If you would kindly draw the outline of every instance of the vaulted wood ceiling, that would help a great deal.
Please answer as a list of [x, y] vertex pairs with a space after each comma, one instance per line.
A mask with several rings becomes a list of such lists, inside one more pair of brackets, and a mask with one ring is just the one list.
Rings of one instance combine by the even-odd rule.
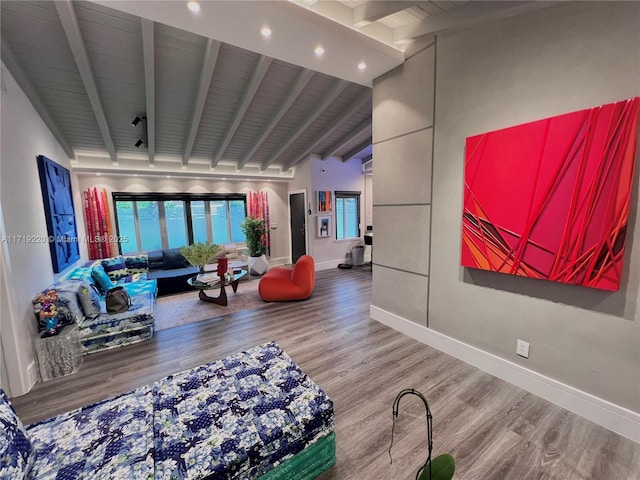
[[[371, 157], [371, 88], [346, 80], [106, 6], [105, 2], [67, 1], [1, 1], [2, 59], [76, 167], [81, 170], [108, 169], [131, 173], [152, 169], [198, 174], [235, 174], [289, 178], [292, 174], [291, 168], [313, 153], [321, 158], [336, 157], [346, 161], [355, 157], [367, 162]], [[366, 2], [362, 1], [320, 2], [301, 0], [302, 5], [313, 10], [326, 9], [332, 4], [351, 12], [351, 27], [372, 30], [373, 23], [391, 35], [389, 44], [399, 43], [393, 32], [422, 25], [425, 18], [465, 7], [465, 1], [445, 2]], [[133, 128], [132, 120], [137, 116], [147, 117]], [[135, 145], [139, 139], [145, 142], [139, 149]]]

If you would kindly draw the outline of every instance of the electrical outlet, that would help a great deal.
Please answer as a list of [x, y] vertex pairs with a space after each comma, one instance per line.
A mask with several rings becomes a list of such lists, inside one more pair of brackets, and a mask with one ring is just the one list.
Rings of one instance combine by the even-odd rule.
[[529, 357], [529, 343], [525, 341], [519, 339], [517, 340], [517, 344], [516, 351], [517, 355], [527, 358]]

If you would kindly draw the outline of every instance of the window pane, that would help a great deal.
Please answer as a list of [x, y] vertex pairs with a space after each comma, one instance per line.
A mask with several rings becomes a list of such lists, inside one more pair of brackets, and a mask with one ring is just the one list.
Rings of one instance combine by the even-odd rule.
[[345, 222], [345, 237], [350, 238], [359, 237], [358, 232], [359, 228], [358, 221], [358, 200], [355, 198], [344, 198]]
[[336, 207], [336, 238], [339, 239], [359, 238], [359, 195], [354, 195], [336, 194], [336, 199], [335, 203]]
[[229, 202], [231, 222], [231, 228], [232, 242], [242, 243], [246, 241], [246, 237], [241, 229], [240, 224], [245, 220], [246, 216], [245, 206], [245, 202], [241, 200], [231, 200]]
[[167, 235], [169, 248], [177, 248], [188, 244], [187, 237], [185, 217], [184, 201], [164, 201], [165, 213], [165, 217], [167, 228]]
[[128, 240], [121, 242], [122, 254], [133, 253], [137, 251], [135, 223], [133, 205], [133, 201], [118, 201], [116, 204], [116, 208], [118, 223], [118, 230], [120, 237]]
[[205, 242], [208, 240], [207, 233], [207, 227], [205, 205], [205, 201], [192, 201], [191, 204], [192, 226], [193, 230], [194, 242]]
[[344, 232], [344, 198], [337, 198], [335, 203], [336, 207], [336, 239], [345, 239]]
[[218, 244], [222, 244], [229, 243], [229, 239], [227, 225], [227, 202], [223, 200], [218, 201], [211, 201], [210, 203], [212, 227], [213, 231], [213, 243]]
[[161, 249], [162, 247], [161, 230], [158, 209], [158, 203], [155, 201], [138, 201], [137, 203], [141, 242], [141, 247], [143, 251]]

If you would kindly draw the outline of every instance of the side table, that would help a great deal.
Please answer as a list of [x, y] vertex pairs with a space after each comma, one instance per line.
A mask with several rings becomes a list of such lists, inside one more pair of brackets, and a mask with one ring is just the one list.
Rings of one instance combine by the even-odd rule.
[[83, 359], [78, 328], [76, 324], [65, 326], [58, 335], [49, 337], [38, 337], [35, 341], [35, 349], [41, 381], [45, 381], [70, 374], [77, 371]]

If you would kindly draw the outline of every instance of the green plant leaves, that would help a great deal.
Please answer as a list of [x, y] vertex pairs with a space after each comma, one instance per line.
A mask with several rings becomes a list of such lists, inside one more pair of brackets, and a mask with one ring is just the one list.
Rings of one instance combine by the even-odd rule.
[[246, 243], [250, 256], [254, 257], [262, 255], [266, 252], [266, 247], [264, 243], [264, 236], [266, 233], [266, 229], [265, 220], [248, 216], [240, 225], [241, 228], [246, 237]]
[[196, 242], [196, 243], [186, 246], [181, 247], [180, 252], [191, 265], [201, 267], [205, 265], [218, 256], [221, 250], [219, 245], [206, 242]]
[[450, 480], [453, 478], [455, 471], [455, 459], [449, 454], [443, 454], [431, 460], [431, 476], [428, 464], [419, 476], [419, 480]]

